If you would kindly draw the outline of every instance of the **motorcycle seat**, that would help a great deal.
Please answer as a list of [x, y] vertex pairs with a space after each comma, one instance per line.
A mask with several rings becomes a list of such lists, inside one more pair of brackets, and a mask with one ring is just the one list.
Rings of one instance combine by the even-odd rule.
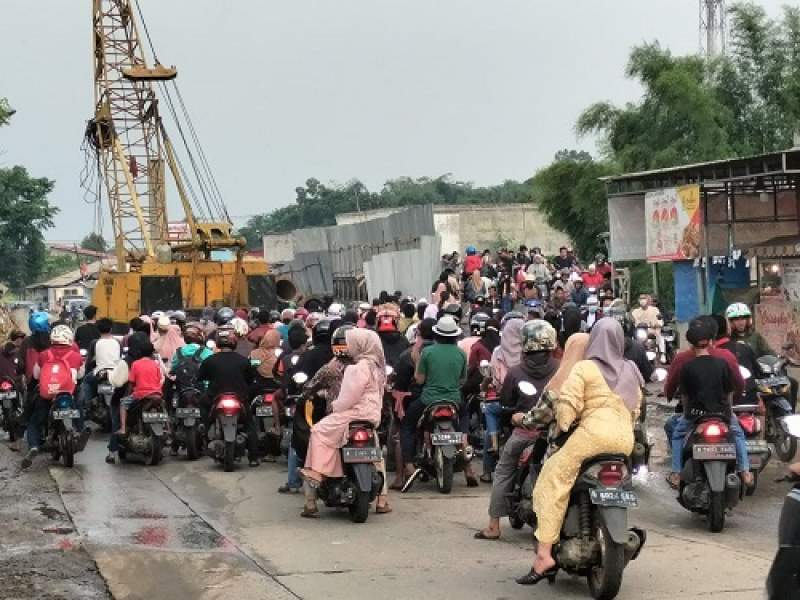
[[349, 429], [362, 428], [373, 430], [375, 429], [375, 425], [372, 422], [363, 420], [357, 421], [351, 421], [349, 424]]
[[600, 454], [584, 460], [579, 471], [583, 471], [596, 463], [613, 461], [622, 462], [626, 464], [628, 463], [628, 456], [621, 454]]

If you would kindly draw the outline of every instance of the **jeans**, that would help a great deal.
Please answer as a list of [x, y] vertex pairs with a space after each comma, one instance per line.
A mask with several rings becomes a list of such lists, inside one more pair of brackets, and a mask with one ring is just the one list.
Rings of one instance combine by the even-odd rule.
[[499, 433], [500, 419], [502, 412], [502, 408], [499, 402], [485, 402], [483, 406], [486, 425], [486, 433], [490, 435], [495, 434]]
[[[674, 428], [672, 438], [672, 455], [671, 468], [672, 472], [680, 472], [682, 467], [682, 456], [685, 439], [690, 429], [694, 423], [681, 417], [677, 421]], [[730, 420], [730, 429], [734, 436], [734, 442], [736, 447], [737, 463], [737, 469], [742, 472], [750, 470], [750, 466], [745, 435], [738, 422], [735, 416]]]
[[289, 488], [296, 489], [300, 489], [302, 486], [302, 481], [299, 475], [298, 466], [299, 468], [299, 462], [297, 454], [294, 448], [290, 447], [288, 453], [288, 477], [287, 484]]
[[524, 438], [513, 433], [505, 445], [496, 466], [489, 505], [489, 516], [493, 518], [500, 518], [508, 515], [508, 503], [505, 497], [513, 491], [519, 458], [525, 449], [536, 443], [535, 439]]
[[41, 398], [37, 395], [32, 399], [30, 415], [27, 423], [26, 438], [29, 449], [39, 449], [42, 443], [42, 431], [48, 418], [50, 410], [50, 402]]
[[85, 415], [90, 402], [92, 398], [97, 392], [97, 379], [93, 372], [87, 372], [78, 390], [77, 397], [78, 407], [82, 414]]
[[670, 450], [671, 448], [671, 441], [673, 437], [673, 432], [678, 422], [682, 417], [682, 413], [675, 413], [666, 420], [664, 426], [664, 430], [666, 435], [666, 439], [670, 442]]

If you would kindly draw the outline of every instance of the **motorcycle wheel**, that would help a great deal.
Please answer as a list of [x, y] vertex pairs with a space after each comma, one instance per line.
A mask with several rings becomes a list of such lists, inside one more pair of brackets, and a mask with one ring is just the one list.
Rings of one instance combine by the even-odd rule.
[[758, 485], [759, 472], [754, 470], [755, 471], [751, 471], [753, 476], [753, 486], [745, 488], [745, 496], [752, 496], [755, 492]]
[[225, 442], [223, 464], [225, 472], [231, 472], [234, 470], [235, 448], [235, 442]]
[[189, 429], [184, 429], [187, 457], [190, 460], [196, 460], [199, 456], [199, 435], [196, 428], [193, 427]]
[[358, 491], [352, 504], [348, 507], [352, 522], [355, 523], [364, 523], [368, 517], [370, 506], [370, 492]]
[[434, 460], [435, 466], [437, 487], [440, 493], [445, 494], [449, 494], [452, 489], [454, 472], [454, 459], [445, 457], [441, 448], [437, 447], [434, 452]]
[[15, 418], [15, 411], [7, 409], [3, 409], [3, 418], [4, 426], [8, 434], [9, 440], [11, 442], [15, 442], [17, 438], [17, 426]]
[[797, 452], [797, 439], [786, 432], [781, 425], [776, 425], [777, 433], [774, 446], [777, 455], [780, 460], [784, 462], [792, 462]]
[[149, 466], [155, 466], [159, 464], [162, 458], [162, 440], [160, 436], [156, 436], [151, 434], [150, 452], [145, 458], [145, 463]]
[[70, 432], [63, 431], [60, 435], [57, 443], [60, 449], [61, 457], [64, 467], [71, 468], [74, 466], [74, 447], [73, 438]]
[[518, 515], [510, 515], [508, 516], [510, 527], [511, 525], [512, 529], [518, 530], [523, 528], [525, 523]]
[[719, 533], [724, 529], [725, 519], [725, 501], [723, 492], [710, 492], [710, 503], [708, 517], [709, 528], [712, 533]]
[[611, 538], [605, 525], [598, 523], [595, 527], [594, 537], [598, 540], [600, 551], [600, 564], [592, 566], [587, 576], [588, 583], [592, 597], [596, 600], [610, 600], [616, 597], [622, 584], [622, 577], [625, 564], [624, 549], [623, 545], [615, 543]]

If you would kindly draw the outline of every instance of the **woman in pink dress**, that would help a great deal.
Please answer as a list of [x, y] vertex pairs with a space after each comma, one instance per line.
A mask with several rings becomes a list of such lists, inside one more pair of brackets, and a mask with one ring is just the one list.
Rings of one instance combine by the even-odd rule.
[[[300, 470], [301, 476], [311, 485], [317, 485], [326, 477], [338, 478], [344, 475], [339, 449], [347, 442], [350, 423], [354, 421], [368, 421], [377, 427], [381, 417], [385, 379], [385, 361], [381, 340], [374, 331], [366, 329], [349, 329], [346, 334], [348, 352], [354, 363], [346, 368], [338, 397], [331, 404], [331, 413], [312, 427], [305, 468]], [[388, 507], [385, 494], [378, 497], [378, 508]]]

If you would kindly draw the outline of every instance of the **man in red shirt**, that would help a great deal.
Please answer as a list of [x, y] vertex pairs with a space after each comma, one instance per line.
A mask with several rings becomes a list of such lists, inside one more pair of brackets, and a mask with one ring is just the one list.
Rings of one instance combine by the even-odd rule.
[[152, 358], [152, 352], [147, 352], [145, 348], [143, 357], [133, 362], [130, 368], [129, 381], [132, 385], [132, 393], [120, 402], [120, 426], [119, 435], [126, 435], [126, 421], [127, 411], [134, 406], [136, 402], [140, 401], [149, 396], [161, 395], [164, 378], [162, 367], [157, 361]]
[[603, 274], [599, 273], [595, 264], [590, 264], [587, 271], [581, 275], [585, 288], [595, 288], [599, 289], [605, 281]]

